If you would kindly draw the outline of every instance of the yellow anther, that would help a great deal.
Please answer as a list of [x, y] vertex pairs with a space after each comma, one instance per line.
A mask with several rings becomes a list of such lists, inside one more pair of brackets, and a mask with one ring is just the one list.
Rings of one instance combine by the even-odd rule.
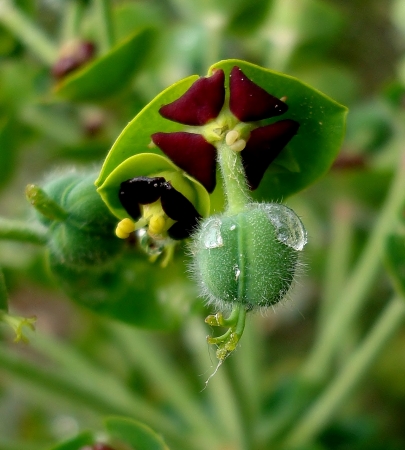
[[128, 238], [129, 234], [135, 230], [135, 225], [134, 223], [131, 219], [127, 218], [122, 220], [118, 223], [118, 224], [115, 231], [117, 237], [121, 239], [125, 239]]
[[246, 146], [246, 141], [243, 139], [239, 139], [231, 145], [230, 146], [231, 149], [236, 152], [241, 152]]
[[240, 134], [239, 132], [235, 130], [230, 130], [226, 135], [226, 139], [225, 137], [226, 143], [229, 147], [230, 146], [236, 142], [240, 136]]
[[156, 215], [152, 216], [149, 222], [149, 225], [148, 230], [151, 235], [157, 235], [161, 234], [164, 229], [166, 223], [165, 218], [161, 215]]

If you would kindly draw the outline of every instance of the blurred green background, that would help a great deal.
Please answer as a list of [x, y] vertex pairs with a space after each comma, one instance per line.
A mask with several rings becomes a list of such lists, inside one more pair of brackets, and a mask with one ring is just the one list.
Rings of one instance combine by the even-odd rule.
[[[0, 241], [0, 263], [6, 279], [11, 313], [37, 317], [37, 330], [27, 345], [13, 343], [13, 336], [5, 326], [0, 326], [0, 450], [46, 450], [88, 428], [103, 434], [102, 417], [115, 414], [136, 418], [162, 433], [171, 449], [257, 450], [278, 448], [268, 428], [287, 404], [295, 374], [307, 356], [318, 329], [327, 326], [334, 302], [352, 271], [379, 216], [405, 137], [405, 3], [400, 0], [163, 0], [127, 1], [82, 0], [0, 0], [0, 216], [5, 219], [33, 225], [35, 216], [23, 194], [27, 183], [42, 185], [73, 169], [98, 172], [105, 156], [122, 129], [153, 97], [179, 79], [194, 74], [205, 75], [210, 65], [222, 59], [239, 58], [301, 79], [349, 108], [346, 139], [335, 163], [324, 179], [285, 201], [304, 220], [309, 237], [304, 259], [305, 269], [289, 299], [275, 309], [251, 316], [240, 348], [221, 368], [202, 393], [204, 383], [216, 366], [204, 339], [212, 331], [202, 323], [207, 310], [186, 270], [187, 251], [178, 248], [174, 261], [166, 270], [148, 262], [144, 255], [135, 250], [114, 261], [114, 266], [84, 273], [50, 273], [45, 247], [12, 239], [4, 231]], [[400, 329], [376, 360], [362, 382], [304, 449], [401, 449], [405, 447], [405, 329]], [[393, 284], [381, 264], [368, 289], [366, 306], [347, 331], [336, 355], [329, 378], [338, 372], [394, 292]], [[82, 47], [90, 42], [94, 52]], [[58, 73], [66, 65], [68, 73]], [[288, 426], [280, 435], [288, 436]]]

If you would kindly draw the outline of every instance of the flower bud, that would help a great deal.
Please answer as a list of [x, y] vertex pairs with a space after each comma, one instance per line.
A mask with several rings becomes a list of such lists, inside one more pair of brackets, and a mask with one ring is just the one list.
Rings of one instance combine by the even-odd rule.
[[[43, 224], [49, 226], [49, 236], [48, 245], [51, 256], [51, 261], [77, 269], [85, 267], [99, 267], [108, 262], [122, 250], [122, 242], [115, 237], [114, 232], [116, 220], [98, 194], [94, 185], [95, 176], [93, 172], [89, 173], [74, 173], [70, 172], [66, 174], [59, 174], [45, 185], [42, 191], [41, 203], [50, 203], [45, 211], [53, 207], [60, 209], [66, 213], [63, 217], [59, 215], [57, 219], [51, 220], [51, 214], [41, 220]], [[40, 212], [44, 209], [34, 203], [33, 204]]]
[[294, 280], [300, 253], [307, 241], [307, 235], [300, 219], [291, 209], [281, 204], [262, 204], [250, 204], [240, 213], [232, 215], [213, 216], [203, 222], [194, 237], [192, 247], [194, 259], [193, 266], [203, 294], [207, 299], [208, 304], [212, 304], [221, 310], [229, 309], [237, 303], [244, 305], [247, 311], [258, 307], [267, 307], [277, 303], [284, 298]]

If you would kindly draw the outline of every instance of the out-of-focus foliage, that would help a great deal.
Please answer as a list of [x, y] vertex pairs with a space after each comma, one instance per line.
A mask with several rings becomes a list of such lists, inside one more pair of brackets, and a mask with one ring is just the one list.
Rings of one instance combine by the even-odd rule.
[[[209, 0], [0, 0], [0, 258], [11, 315], [37, 316], [37, 329], [28, 346], [16, 345], [6, 326], [0, 325], [0, 450], [89, 449], [97, 442], [106, 442], [115, 450], [137, 447], [138, 441], [123, 438], [129, 426], [160, 447], [180, 450], [284, 448], [306, 408], [294, 410], [298, 396], [315, 405], [315, 393], [295, 381], [314, 341], [329, 326], [366, 250], [375, 225], [386, 209], [385, 201], [404, 146], [405, 50], [404, 1], [362, 0]], [[224, 363], [202, 393], [203, 384], [214, 370], [204, 338], [213, 331], [201, 324], [207, 311], [187, 270], [188, 254], [185, 246], [177, 246], [173, 260], [165, 269], [138, 245], [128, 242], [112, 260], [99, 267], [72, 267], [53, 257], [42, 243], [49, 239], [51, 225], [37, 216], [25, 199], [26, 184], [45, 186], [67, 173], [99, 173], [105, 156], [124, 128], [157, 94], [183, 78], [206, 75], [210, 66], [227, 59], [239, 59], [296, 77], [350, 108], [346, 138], [331, 171], [310, 187], [304, 175], [290, 190], [266, 180], [257, 192], [257, 199], [276, 198], [294, 209], [308, 228], [309, 241], [304, 262], [306, 269], [290, 299], [274, 312], [249, 317], [244, 343]], [[373, 448], [396, 449], [405, 447], [403, 333], [398, 334], [345, 401], [302, 448], [337, 450]], [[404, 292], [404, 235], [401, 225], [367, 257], [379, 260], [363, 294], [368, 301], [343, 333], [333, 359], [333, 372], [339, 374], [395, 292]], [[309, 129], [304, 152], [319, 176], [327, 165], [310, 154], [323, 151]], [[94, 51], [87, 60], [73, 51], [80, 43], [92, 43]], [[149, 128], [138, 130], [124, 143], [128, 152], [137, 147], [137, 132], [143, 139]], [[52, 73], [62, 59], [67, 74], [56, 79]], [[100, 418], [113, 415], [131, 418], [105, 424]], [[304, 187], [304, 191], [288, 199], [280, 198]], [[385, 222], [397, 225], [398, 215]], [[91, 233], [102, 232], [92, 223]], [[221, 204], [219, 191], [213, 204]], [[125, 443], [108, 440], [114, 435]], [[53, 227], [64, 230], [61, 222]]]

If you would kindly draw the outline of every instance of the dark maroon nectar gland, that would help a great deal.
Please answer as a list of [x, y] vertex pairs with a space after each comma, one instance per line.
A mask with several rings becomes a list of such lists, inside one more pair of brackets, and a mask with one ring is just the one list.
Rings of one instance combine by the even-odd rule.
[[298, 122], [290, 119], [285, 119], [269, 125], [257, 128], [252, 131], [244, 149], [241, 153], [242, 160], [246, 176], [248, 180], [250, 189], [255, 190], [259, 185], [268, 167], [277, 157], [296, 133], [298, 132], [299, 126]]
[[216, 184], [216, 148], [211, 143], [207, 142], [201, 134], [182, 132], [165, 133], [159, 132], [151, 136], [153, 142], [176, 164], [202, 184], [206, 188], [209, 193], [212, 193]]
[[189, 88], [185, 94], [175, 101], [169, 104], [162, 106], [159, 111], [162, 116], [170, 120], [187, 125], [196, 126], [200, 126], [205, 124], [218, 116], [223, 106], [225, 97], [224, 80], [224, 71], [218, 70], [210, 77], [203, 77], [199, 79]]
[[241, 69], [235, 66], [232, 70], [230, 76], [230, 98], [229, 107], [232, 113], [242, 122], [249, 122], [261, 120], [281, 115], [287, 111], [288, 107], [284, 102], [270, 94], [252, 81], [243, 73]]

